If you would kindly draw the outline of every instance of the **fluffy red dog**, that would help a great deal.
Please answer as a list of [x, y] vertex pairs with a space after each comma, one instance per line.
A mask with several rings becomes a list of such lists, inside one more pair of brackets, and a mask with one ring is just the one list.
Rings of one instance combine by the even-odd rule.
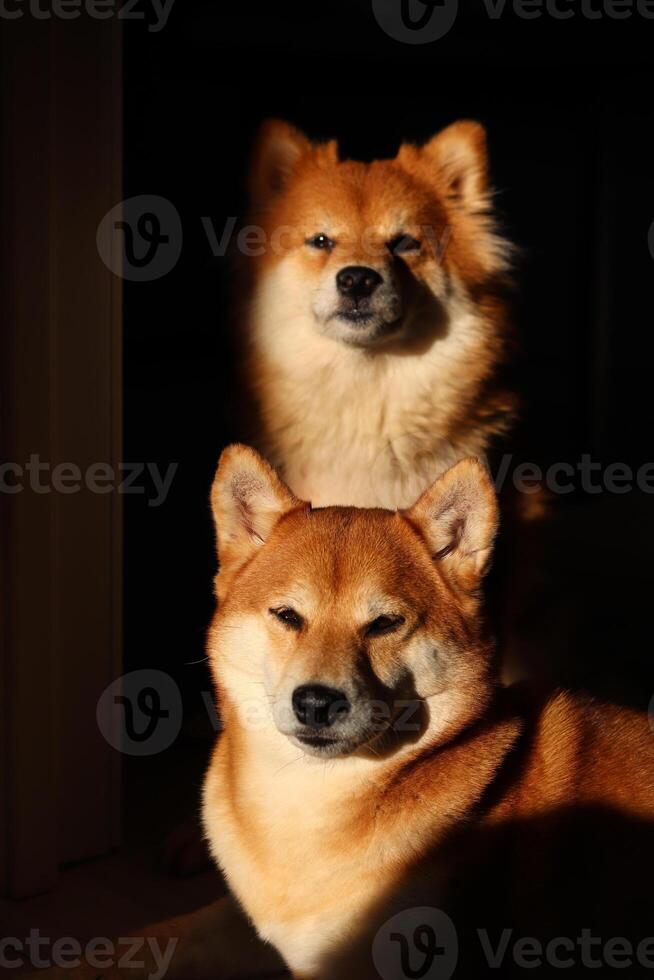
[[276, 466], [295, 493], [319, 505], [404, 506], [459, 457], [484, 454], [493, 439], [509, 430], [515, 414], [515, 398], [499, 381], [500, 369], [506, 359], [510, 332], [504, 299], [510, 247], [497, 233], [492, 212], [484, 129], [467, 120], [450, 126], [421, 147], [403, 144], [395, 159], [363, 163], [340, 159], [335, 141], [315, 145], [288, 123], [273, 121], [265, 124], [254, 153], [251, 177], [252, 223], [263, 231], [264, 245], [244, 259], [237, 297], [236, 331], [243, 344], [244, 381], [251, 398], [250, 436]]
[[[494, 655], [481, 614], [479, 587], [491, 553], [497, 520], [496, 496], [485, 469], [473, 459], [456, 464], [404, 512], [333, 507], [317, 510], [299, 500], [255, 452], [237, 445], [223, 454], [212, 493], [221, 569], [217, 579], [218, 605], [208, 643], [224, 724], [204, 786], [204, 822], [211, 848], [236, 897], [206, 929], [212, 948], [199, 946], [177, 964], [185, 980], [197, 975], [221, 979], [267, 975], [286, 966], [295, 978], [328, 980], [408, 977], [399, 960], [403, 939], [414, 962], [423, 962], [411, 948], [421, 916], [436, 917], [441, 948], [459, 960], [455, 977], [524, 975], [524, 959], [540, 948], [540, 975], [559, 975], [562, 957], [577, 975], [612, 965], [619, 944], [623, 972], [633, 977], [654, 964], [651, 821], [654, 816], [654, 740], [645, 715], [563, 694], [541, 697], [498, 687]], [[248, 932], [247, 919], [253, 921], [259, 940]]]

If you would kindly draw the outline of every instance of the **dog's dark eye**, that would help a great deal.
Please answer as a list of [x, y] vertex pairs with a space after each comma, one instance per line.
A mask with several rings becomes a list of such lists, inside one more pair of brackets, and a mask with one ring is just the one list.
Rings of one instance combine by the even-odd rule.
[[332, 250], [336, 243], [326, 235], [321, 233], [312, 237], [312, 238], [307, 239], [306, 244], [314, 248]]
[[366, 626], [366, 636], [373, 637], [384, 635], [393, 632], [399, 628], [405, 621], [404, 617], [400, 616], [386, 615], [381, 615]]
[[302, 617], [296, 611], [289, 607], [281, 607], [277, 608], [270, 608], [268, 612], [290, 629], [298, 631], [302, 628], [304, 621]]
[[392, 255], [399, 255], [414, 251], [418, 251], [421, 246], [420, 242], [411, 236], [404, 234], [399, 234], [387, 243], [387, 248]]

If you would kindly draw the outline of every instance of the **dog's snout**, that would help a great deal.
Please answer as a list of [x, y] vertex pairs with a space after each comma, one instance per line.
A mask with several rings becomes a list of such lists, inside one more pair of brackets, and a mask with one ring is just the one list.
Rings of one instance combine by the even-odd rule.
[[343, 692], [318, 684], [313, 685], [303, 685], [295, 689], [292, 697], [293, 709], [296, 717], [300, 723], [314, 729], [321, 729], [331, 727], [336, 721], [340, 720], [349, 714], [350, 708], [349, 700]]
[[372, 268], [361, 266], [347, 266], [340, 270], [336, 276], [338, 290], [344, 296], [354, 299], [362, 299], [370, 297], [375, 290], [383, 281], [382, 276]]

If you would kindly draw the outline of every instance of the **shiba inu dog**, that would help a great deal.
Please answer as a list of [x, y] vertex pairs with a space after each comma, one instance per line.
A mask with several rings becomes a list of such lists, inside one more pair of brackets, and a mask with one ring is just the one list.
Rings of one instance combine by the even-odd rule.
[[336, 141], [314, 144], [290, 124], [270, 120], [262, 129], [254, 153], [250, 183], [252, 205], [251, 220], [259, 238], [241, 262], [244, 277], [238, 287], [237, 333], [244, 346], [245, 386], [252, 397], [250, 435], [296, 493], [317, 505], [406, 506], [438, 475], [460, 457], [484, 454], [493, 440], [510, 430], [516, 411], [516, 397], [499, 382], [511, 340], [505, 298], [510, 247], [495, 229], [489, 184], [485, 132], [478, 123], [461, 121], [445, 129], [421, 148], [404, 143], [394, 159], [363, 163], [339, 159]]
[[[334, 507], [316, 509], [297, 498], [264, 460], [248, 447], [232, 446], [221, 457], [212, 492], [220, 565], [216, 586], [218, 605], [207, 643], [224, 726], [204, 786], [204, 822], [211, 849], [237, 899], [211, 928], [215, 960], [196, 954], [197, 974], [219, 978], [266, 975], [286, 967], [295, 979], [449, 977], [452, 972], [421, 973], [414, 964], [416, 916], [439, 916], [450, 924], [434, 946], [457, 956], [457, 977], [523, 974], [517, 941], [541, 942], [542, 975], [562, 957], [579, 972], [590, 968], [576, 940], [591, 930], [605, 945], [592, 947], [595, 959], [615, 954], [606, 944], [616, 936], [631, 948], [635, 973], [648, 955], [654, 964], [651, 822], [654, 816], [654, 739], [645, 716], [563, 693], [547, 697], [498, 686], [494, 651], [483, 621], [480, 587], [490, 558], [497, 524], [496, 494], [484, 466], [471, 458], [458, 462], [404, 511]], [[254, 941], [245, 922], [250, 919], [262, 942]], [[187, 960], [184, 977], [197, 975]]]

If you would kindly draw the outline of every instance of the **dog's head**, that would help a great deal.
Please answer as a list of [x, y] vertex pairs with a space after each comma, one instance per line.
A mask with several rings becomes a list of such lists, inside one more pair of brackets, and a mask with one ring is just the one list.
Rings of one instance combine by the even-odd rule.
[[[220, 567], [217, 579], [218, 608], [210, 633], [209, 650], [221, 695], [242, 722], [284, 736], [308, 754], [329, 757], [389, 751], [400, 742], [416, 741], [427, 729], [436, 740], [451, 736], [484, 704], [493, 684], [492, 656], [481, 625], [479, 587], [489, 559], [497, 523], [497, 504], [491, 480], [481, 464], [469, 458], [453, 466], [406, 512], [333, 507], [315, 510], [295, 497], [263, 459], [246, 446], [232, 446], [221, 457], [212, 492]], [[254, 717], [263, 704], [263, 717]]]
[[263, 126], [253, 156], [250, 182], [253, 220], [265, 236], [257, 251], [265, 269], [258, 302], [274, 310], [279, 325], [308, 324], [325, 336], [347, 344], [368, 347], [405, 341], [442, 321], [449, 304], [460, 300], [465, 293], [506, 269], [507, 244], [494, 233], [490, 204], [485, 132], [479, 124], [462, 120], [441, 132], [422, 147], [403, 143], [395, 159], [365, 163], [339, 160], [336, 141], [316, 145], [288, 123], [271, 120]]

